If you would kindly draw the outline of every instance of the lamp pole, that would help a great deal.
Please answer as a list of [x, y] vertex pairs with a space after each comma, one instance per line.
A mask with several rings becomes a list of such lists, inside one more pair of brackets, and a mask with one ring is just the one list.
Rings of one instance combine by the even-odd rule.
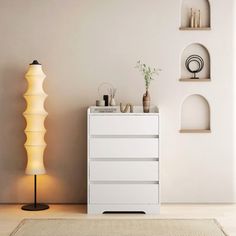
[[29, 204], [22, 206], [21, 210], [22, 208], [22, 210], [31, 211], [37, 211], [49, 209], [49, 206], [46, 204], [41, 204], [37, 203], [37, 175], [34, 175], [34, 202], [33, 204]]
[[37, 205], [37, 177], [38, 176], [34, 175], [34, 205], [35, 209]]

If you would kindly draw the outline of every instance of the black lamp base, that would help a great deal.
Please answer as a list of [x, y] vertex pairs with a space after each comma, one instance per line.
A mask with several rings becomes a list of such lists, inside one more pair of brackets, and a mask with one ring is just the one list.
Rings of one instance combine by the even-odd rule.
[[22, 208], [20, 209], [27, 211], [39, 211], [49, 209], [49, 206], [45, 204], [40, 204], [36, 203], [38, 204], [30, 204], [22, 206]]

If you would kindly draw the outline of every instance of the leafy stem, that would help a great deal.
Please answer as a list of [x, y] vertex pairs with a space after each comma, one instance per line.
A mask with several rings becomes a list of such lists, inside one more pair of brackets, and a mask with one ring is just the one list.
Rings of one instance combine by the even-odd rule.
[[145, 82], [145, 86], [146, 90], [148, 90], [151, 82], [153, 80], [159, 76], [159, 72], [162, 70], [158, 68], [152, 68], [149, 66], [148, 66], [140, 61], [138, 61], [135, 68], [136, 68], [141, 72], [144, 77]]

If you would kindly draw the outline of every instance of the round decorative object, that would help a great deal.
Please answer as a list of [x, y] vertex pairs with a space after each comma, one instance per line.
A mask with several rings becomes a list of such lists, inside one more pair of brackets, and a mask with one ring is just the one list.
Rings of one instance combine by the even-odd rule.
[[185, 65], [187, 69], [190, 73], [193, 73], [193, 77], [190, 79], [199, 79], [199, 77], [196, 77], [196, 74], [200, 72], [201, 72], [204, 67], [204, 61], [202, 57], [198, 55], [192, 55], [188, 57], [185, 62]]
[[103, 98], [104, 95], [108, 95], [110, 92], [112, 88], [112, 90], [114, 89], [112, 84], [110, 83], [104, 82], [100, 84], [98, 88], [98, 93], [100, 98]]

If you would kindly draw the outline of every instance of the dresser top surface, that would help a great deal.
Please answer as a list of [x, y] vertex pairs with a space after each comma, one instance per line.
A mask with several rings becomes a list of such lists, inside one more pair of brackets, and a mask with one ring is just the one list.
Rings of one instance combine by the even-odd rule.
[[112, 106], [104, 107], [92, 106], [88, 108], [88, 114], [93, 115], [128, 115], [126, 116], [133, 115], [143, 115], [147, 116], [152, 115], [158, 115], [159, 113], [159, 108], [158, 110], [157, 106], [151, 106], [150, 108], [150, 112], [148, 113], [144, 113], [143, 111], [143, 107], [141, 106], [133, 106], [133, 113], [128, 112], [126, 113], [122, 113], [119, 106]]

